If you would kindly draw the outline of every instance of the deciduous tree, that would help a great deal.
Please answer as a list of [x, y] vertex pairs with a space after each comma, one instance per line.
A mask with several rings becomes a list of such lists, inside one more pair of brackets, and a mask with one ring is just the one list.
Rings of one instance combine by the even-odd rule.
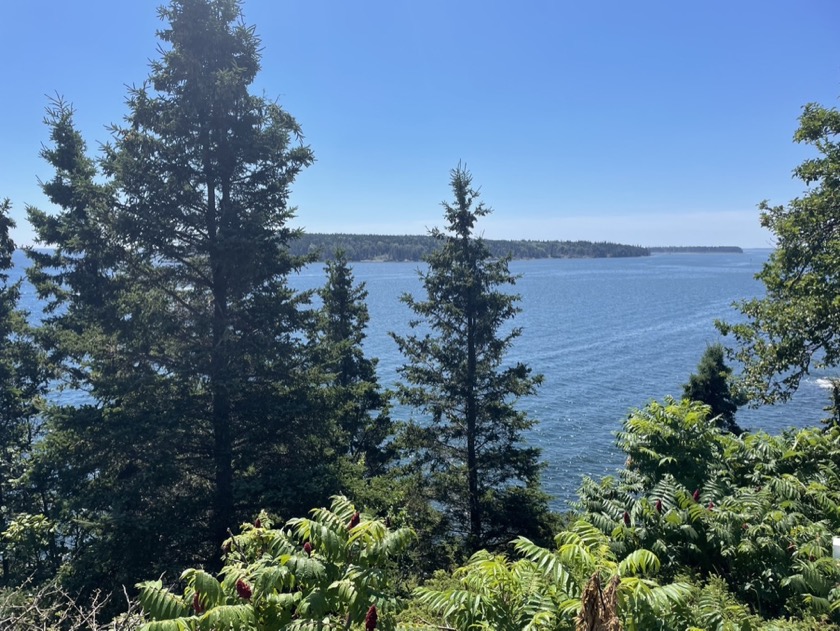
[[761, 204], [761, 224], [775, 234], [776, 248], [757, 277], [767, 289], [763, 297], [743, 302], [738, 306], [748, 321], [738, 324], [719, 323], [721, 330], [734, 336], [737, 346], [734, 356], [744, 364], [743, 383], [752, 399], [759, 402], [772, 402], [789, 398], [806, 374], [815, 369], [838, 366], [840, 360], [840, 209], [840, 111], [811, 104], [804, 107], [794, 141], [814, 146], [818, 155], [803, 162], [793, 172], [807, 187], [802, 196], [792, 200], [786, 205], [772, 206], [766, 201]]

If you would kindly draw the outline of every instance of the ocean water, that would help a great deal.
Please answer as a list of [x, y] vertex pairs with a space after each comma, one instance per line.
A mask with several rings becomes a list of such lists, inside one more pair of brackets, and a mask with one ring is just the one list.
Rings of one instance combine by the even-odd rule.
[[[678, 397], [708, 344], [723, 340], [714, 327], [715, 318], [737, 323], [741, 318], [731, 303], [763, 294], [763, 286], [754, 277], [768, 257], [770, 250], [748, 250], [741, 254], [660, 254], [642, 258], [608, 259], [532, 260], [511, 262], [511, 270], [520, 276], [513, 290], [521, 296], [521, 312], [514, 322], [523, 329], [508, 357], [513, 361], [524, 361], [545, 378], [537, 395], [521, 400], [520, 406], [538, 421], [527, 439], [541, 448], [545, 466], [543, 486], [554, 499], [555, 508], [563, 509], [573, 500], [583, 474], [595, 477], [615, 472], [625, 460], [614, 446], [614, 435], [630, 410], [670, 395]], [[370, 321], [365, 348], [368, 355], [379, 358], [378, 372], [383, 386], [395, 383], [402, 360], [388, 332], [407, 333], [411, 313], [398, 297], [407, 292], [424, 299], [415, 263], [362, 263], [353, 264], [355, 279], [366, 283]], [[739, 410], [737, 417], [742, 427], [777, 432], [785, 428], [818, 425], [830, 400], [823, 373], [807, 378], [791, 401], [783, 405]], [[292, 280], [299, 289], [312, 289], [324, 284], [322, 267], [314, 264]], [[411, 414], [410, 410], [395, 408], [395, 416]]]
[[[708, 344], [722, 340], [713, 325], [716, 318], [736, 323], [741, 318], [731, 303], [761, 295], [764, 288], [755, 278], [770, 250], [748, 250], [743, 254], [662, 254], [641, 258], [512, 261], [510, 270], [521, 276], [512, 290], [519, 294], [521, 311], [513, 324], [523, 328], [509, 355], [510, 361], [523, 361], [545, 377], [537, 395], [520, 400], [520, 406], [538, 422], [526, 439], [541, 448], [545, 466], [543, 484], [557, 509], [566, 509], [584, 475], [596, 477], [615, 472], [625, 460], [614, 446], [614, 435], [630, 410], [669, 395], [678, 396]], [[405, 292], [424, 299], [417, 273], [421, 263], [353, 263], [355, 280], [366, 284], [370, 317], [365, 348], [368, 356], [379, 358], [378, 373], [383, 387], [395, 384], [403, 360], [388, 332], [407, 333], [412, 314], [399, 299]], [[824, 373], [817, 373], [805, 380], [792, 400], [784, 405], [739, 410], [737, 417], [740, 426], [774, 433], [788, 427], [818, 425], [830, 400]], [[301, 290], [319, 288], [324, 282], [323, 266], [315, 263], [290, 279], [292, 286]], [[37, 312], [37, 298], [30, 286], [23, 286], [23, 305]], [[16, 273], [25, 267], [25, 257], [19, 251], [15, 256]], [[404, 418], [413, 412], [396, 406], [394, 418]]]

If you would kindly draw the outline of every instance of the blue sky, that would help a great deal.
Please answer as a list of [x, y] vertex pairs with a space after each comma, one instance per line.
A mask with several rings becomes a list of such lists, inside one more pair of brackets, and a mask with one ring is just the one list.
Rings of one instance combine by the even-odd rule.
[[[318, 161], [295, 182], [291, 199], [298, 208], [296, 223], [313, 232], [420, 233], [442, 222], [441, 200], [448, 199], [448, 173], [460, 160], [467, 164], [493, 213], [478, 226], [488, 238], [609, 240], [642, 245], [712, 245], [771, 246], [772, 236], [759, 227], [756, 205], [763, 199], [782, 204], [804, 191], [790, 172], [812, 150], [791, 143], [802, 104], [815, 101], [834, 108], [840, 95], [840, 4], [834, 0], [576, 1], [371, 0], [366, 2], [249, 0], [243, 6], [246, 22], [255, 25], [263, 43], [263, 68], [254, 89], [278, 100], [300, 123]], [[142, 82], [156, 53], [157, 1], [30, 0], [7, 3], [0, 27], [3, 97], [0, 101], [0, 196], [11, 198], [19, 225], [15, 235], [20, 244], [33, 241], [24, 217], [24, 204], [47, 207], [36, 180], [52, 175], [37, 153], [48, 137], [42, 119], [48, 95], [60, 94], [77, 108], [77, 122], [93, 151], [109, 136], [104, 126], [124, 116], [125, 86]]]

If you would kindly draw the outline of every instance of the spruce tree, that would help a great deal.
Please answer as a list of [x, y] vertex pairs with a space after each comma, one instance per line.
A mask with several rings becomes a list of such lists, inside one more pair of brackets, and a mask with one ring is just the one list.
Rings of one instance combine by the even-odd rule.
[[316, 351], [323, 369], [328, 390], [329, 408], [336, 419], [335, 426], [340, 431], [339, 448], [351, 461], [363, 463], [362, 472], [367, 477], [384, 473], [386, 466], [393, 457], [393, 447], [389, 443], [392, 431], [387, 401], [380, 388], [376, 374], [376, 360], [365, 356], [362, 344], [366, 335], [366, 328], [369, 318], [366, 300], [368, 293], [363, 282], [357, 285], [343, 250], [338, 250], [326, 265], [327, 284], [318, 292], [322, 301], [317, 328]]
[[42, 489], [32, 483], [26, 476], [36, 443], [41, 437], [40, 406], [48, 379], [45, 362], [33, 342], [31, 328], [27, 322], [27, 314], [20, 307], [22, 280], [12, 280], [15, 246], [9, 232], [16, 225], [10, 216], [12, 203], [7, 199], [0, 201], [0, 572], [0, 585], [5, 586], [22, 583], [27, 580], [41, 581], [55, 570], [57, 560], [52, 542], [52, 527], [39, 500]]
[[275, 103], [248, 92], [260, 65], [259, 41], [253, 29], [242, 24], [238, 0], [175, 0], [160, 13], [170, 25], [158, 34], [168, 47], [159, 61], [153, 62], [149, 84], [130, 91], [127, 125], [115, 130], [115, 145], [108, 150], [105, 163], [126, 201], [120, 209], [121, 230], [130, 244], [142, 281], [167, 293], [173, 329], [168, 336], [178, 347], [165, 368], [187, 382], [212, 438], [213, 478], [211, 533], [218, 542], [235, 522], [235, 468], [259, 467], [258, 448], [272, 451], [273, 433], [285, 433], [272, 416], [283, 409], [278, 384], [288, 384], [290, 367], [298, 353], [289, 334], [298, 328], [298, 307], [285, 279], [304, 262], [289, 255], [286, 244], [295, 234], [287, 225], [294, 213], [287, 202], [291, 180], [313, 160], [310, 150], [297, 142], [301, 136], [297, 123]]
[[697, 372], [691, 375], [688, 382], [683, 386], [683, 397], [690, 400], [702, 402], [710, 406], [712, 417], [716, 417], [718, 426], [725, 430], [739, 435], [742, 431], [734, 419], [737, 408], [744, 402], [739, 396], [731, 391], [730, 385], [732, 370], [724, 361], [724, 347], [720, 344], [714, 344], [707, 347], [697, 367]]
[[477, 198], [470, 173], [460, 165], [450, 173], [454, 202], [443, 204], [447, 228], [430, 232], [441, 246], [426, 258], [428, 269], [419, 273], [427, 297], [423, 301], [406, 294], [402, 299], [418, 317], [410, 323], [415, 332], [405, 336], [392, 334], [407, 362], [399, 371], [404, 380], [397, 392], [402, 403], [421, 411], [421, 418], [408, 424], [407, 445], [413, 452], [412, 459], [423, 475], [420, 491], [444, 511], [448, 531], [465, 537], [469, 551], [507, 541], [516, 532], [533, 534], [545, 509], [545, 498], [539, 490], [539, 449], [524, 445], [523, 434], [535, 422], [514, 405], [520, 397], [533, 394], [541, 380], [526, 364], [505, 362], [505, 355], [521, 329], [507, 326], [518, 312], [518, 297], [507, 290], [516, 280], [509, 270], [507, 258], [494, 258], [481, 238], [474, 235], [476, 221], [490, 212]]
[[[115, 229], [118, 204], [115, 185], [101, 177], [96, 161], [87, 155], [86, 144], [74, 125], [72, 107], [58, 99], [47, 111], [52, 143], [41, 152], [56, 174], [41, 186], [59, 212], [48, 213], [29, 207], [29, 217], [40, 243], [49, 249], [28, 249], [33, 263], [27, 271], [45, 305], [44, 317], [36, 337], [49, 356], [57, 377], [51, 386], [57, 391], [46, 411], [45, 433], [30, 467], [29, 478], [46, 489], [44, 510], [56, 519], [67, 565], [63, 572], [67, 588], [81, 592], [133, 583], [143, 574], [178, 571], [180, 563], [213, 555], [206, 533], [207, 475], [194, 448], [197, 441], [186, 415], [182, 389], [162, 368], [159, 358], [164, 338], [160, 326], [166, 323], [165, 296], [159, 289], [140, 285]], [[188, 516], [186, 528], [174, 511], [175, 507]]]
[[67, 524], [73, 572], [86, 587], [127, 582], [199, 561], [215, 562], [227, 531], [262, 508], [292, 514], [322, 500], [337, 487], [330, 469], [321, 404], [309, 374], [315, 369], [306, 345], [306, 296], [294, 293], [286, 278], [306, 261], [288, 254], [288, 243], [298, 234], [287, 225], [294, 213], [288, 202], [290, 182], [313, 158], [294, 119], [274, 102], [249, 93], [260, 64], [259, 38], [242, 22], [238, 0], [174, 0], [159, 13], [167, 25], [160, 33], [162, 58], [152, 62], [149, 81], [129, 91], [126, 121], [111, 128], [113, 138], [98, 161], [87, 156], [70, 107], [58, 101], [48, 114], [53, 144], [42, 153], [57, 173], [43, 188], [60, 210], [57, 214], [29, 210], [40, 244], [55, 248], [53, 252], [33, 251], [32, 278], [50, 309], [40, 337], [62, 372], [62, 380], [84, 393], [84, 399], [54, 407], [50, 415], [50, 432], [38, 464], [40, 477], [54, 479]]

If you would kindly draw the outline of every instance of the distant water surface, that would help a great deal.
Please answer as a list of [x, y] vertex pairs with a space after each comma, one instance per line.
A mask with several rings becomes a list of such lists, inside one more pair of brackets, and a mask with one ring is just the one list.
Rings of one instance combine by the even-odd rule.
[[[721, 340], [713, 324], [717, 317], [734, 323], [740, 319], [731, 303], [763, 294], [763, 287], [754, 277], [768, 257], [770, 250], [748, 250], [743, 254], [661, 254], [640, 258], [606, 259], [543, 259], [511, 262], [512, 271], [521, 276], [514, 289], [521, 295], [521, 312], [514, 322], [524, 330], [509, 355], [510, 361], [524, 361], [545, 378], [537, 396], [522, 399], [521, 405], [538, 423], [527, 439], [541, 447], [546, 467], [543, 476], [544, 487], [553, 496], [555, 508], [563, 509], [574, 496], [583, 475], [598, 476], [617, 471], [625, 460], [614, 447], [614, 435], [630, 409], [667, 395], [678, 396], [708, 344]], [[407, 292], [424, 299], [417, 271], [421, 263], [353, 263], [355, 279], [367, 284], [370, 319], [365, 347], [367, 355], [379, 358], [379, 376], [384, 387], [394, 385], [402, 359], [387, 332], [407, 333], [411, 313], [398, 297]], [[745, 428], [762, 429], [772, 433], [791, 426], [818, 425], [829, 402], [825, 373], [817, 373], [806, 379], [790, 403], [783, 405], [738, 411], [738, 422]], [[315, 263], [290, 279], [292, 286], [302, 290], [322, 287], [325, 278], [322, 265]], [[37, 311], [37, 298], [30, 286], [23, 286], [23, 305]], [[27, 265], [22, 252], [15, 252], [16, 273]], [[397, 407], [393, 414], [403, 418], [412, 411]]]
[[[528, 438], [541, 447], [546, 466], [543, 476], [544, 488], [555, 498], [554, 507], [563, 509], [574, 498], [582, 475], [599, 476], [616, 471], [625, 460], [614, 447], [614, 436], [629, 410], [668, 395], [678, 396], [708, 344], [723, 340], [713, 325], [716, 318], [736, 323], [740, 316], [731, 303], [763, 294], [763, 286], [754, 278], [769, 254], [770, 250], [747, 250], [742, 254], [661, 254], [640, 258], [604, 259], [549, 259], [513, 261], [510, 269], [521, 276], [516, 285], [522, 311], [514, 323], [524, 329], [509, 356], [511, 360], [524, 361], [546, 378], [537, 396], [524, 399], [521, 406], [539, 422]], [[370, 316], [366, 353], [379, 359], [379, 374], [383, 385], [390, 386], [398, 379], [397, 369], [403, 362], [388, 332], [406, 333], [411, 313], [398, 299], [405, 292], [424, 298], [417, 274], [420, 263], [353, 263], [355, 279], [366, 283]], [[788, 426], [818, 425], [830, 400], [821, 373], [807, 379], [791, 402], [780, 406], [738, 410], [738, 422], [745, 427], [777, 432]], [[321, 264], [305, 269], [292, 283], [300, 289], [316, 288], [324, 283]], [[397, 407], [395, 415], [410, 413]]]

